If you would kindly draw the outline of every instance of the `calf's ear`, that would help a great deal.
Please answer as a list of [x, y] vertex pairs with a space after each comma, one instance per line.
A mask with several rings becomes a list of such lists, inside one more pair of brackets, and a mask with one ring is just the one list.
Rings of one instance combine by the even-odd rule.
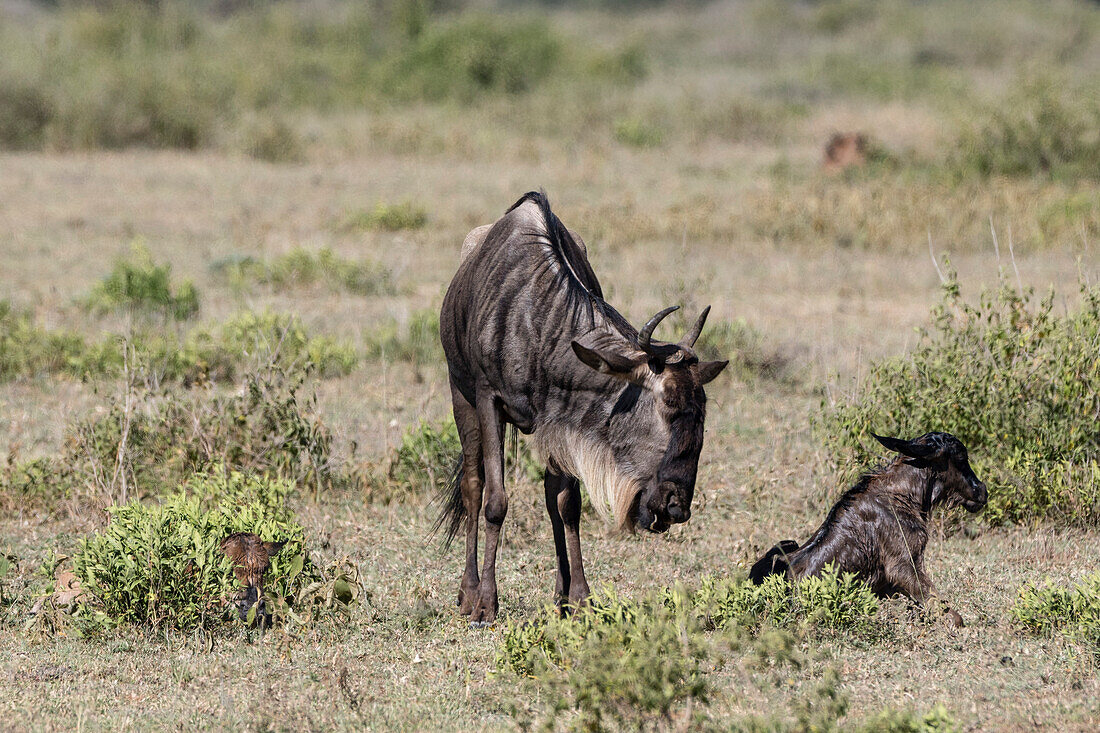
[[934, 454], [937, 450], [934, 446], [917, 444], [912, 441], [903, 440], [898, 438], [880, 436], [872, 432], [871, 435], [886, 448], [894, 451], [908, 457], [920, 459], [927, 458]]

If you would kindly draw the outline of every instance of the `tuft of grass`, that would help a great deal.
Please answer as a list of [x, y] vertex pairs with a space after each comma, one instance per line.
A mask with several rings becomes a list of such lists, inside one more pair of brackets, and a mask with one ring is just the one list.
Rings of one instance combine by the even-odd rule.
[[1049, 636], [1059, 633], [1082, 646], [1093, 656], [1100, 660], [1100, 573], [1091, 573], [1069, 588], [1056, 585], [1049, 580], [1041, 584], [1027, 583], [1018, 589], [1016, 602], [1011, 609], [1011, 614], [1019, 624], [1032, 633]]
[[83, 366], [88, 347], [83, 337], [75, 333], [61, 330], [50, 330], [34, 325], [30, 316], [13, 308], [9, 302], [0, 300], [0, 382], [18, 377], [57, 373], [73, 373]]
[[334, 291], [341, 290], [365, 296], [390, 295], [397, 293], [392, 272], [380, 264], [343, 258], [328, 246], [314, 252], [300, 246], [270, 261], [261, 261], [249, 256], [226, 258], [212, 264], [210, 269], [239, 286], [249, 282], [267, 284], [279, 291], [324, 284]]
[[411, 201], [404, 201], [399, 203], [389, 204], [382, 202], [377, 203], [373, 210], [349, 214], [345, 219], [343, 225], [344, 229], [361, 230], [401, 231], [421, 228], [428, 222], [428, 216], [426, 210]]
[[870, 432], [911, 437], [933, 430], [949, 431], [968, 446], [976, 471], [990, 486], [990, 499], [984, 515], [991, 524], [1049, 519], [1060, 523], [1093, 526], [1100, 520], [1100, 486], [1095, 479], [1100, 471], [1100, 362], [1095, 358], [1100, 340], [1100, 289], [1082, 287], [1079, 309], [1060, 315], [1054, 312], [1054, 292], [1039, 300], [1031, 290], [1019, 291], [1003, 283], [999, 291], [983, 293], [977, 306], [963, 302], [957, 282], [953, 278], [945, 285], [944, 300], [934, 311], [932, 323], [911, 356], [874, 363], [856, 393], [823, 405], [825, 414], [817, 426], [829, 454], [849, 476], [868, 464], [877, 449], [867, 443]]
[[191, 281], [185, 281], [177, 287], [171, 286], [171, 265], [155, 265], [148, 249], [140, 243], [134, 243], [130, 258], [117, 258], [112, 271], [84, 298], [84, 305], [90, 310], [101, 313], [124, 311], [132, 313], [155, 314], [178, 320], [184, 320], [196, 314], [199, 309], [198, 293]]
[[660, 128], [638, 117], [629, 117], [616, 120], [613, 129], [614, 138], [621, 143], [634, 147], [643, 148], [651, 148], [660, 146], [664, 141], [664, 134]]
[[253, 158], [271, 163], [293, 163], [302, 161], [305, 156], [303, 142], [293, 127], [280, 117], [263, 117], [253, 120], [244, 126], [241, 132], [241, 146], [244, 153]]
[[364, 350], [366, 359], [384, 359], [411, 363], [415, 368], [432, 363], [442, 363], [443, 358], [439, 327], [439, 316], [435, 309], [426, 308], [414, 311], [403, 326], [395, 320], [383, 323], [373, 331], [364, 334]]

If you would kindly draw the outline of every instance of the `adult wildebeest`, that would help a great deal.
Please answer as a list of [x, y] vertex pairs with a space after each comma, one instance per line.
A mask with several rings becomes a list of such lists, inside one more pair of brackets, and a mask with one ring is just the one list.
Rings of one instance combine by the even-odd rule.
[[[558, 220], [543, 193], [527, 193], [493, 226], [476, 228], [466, 239], [460, 264], [442, 303], [440, 331], [448, 366], [454, 414], [462, 445], [462, 459], [437, 527], [448, 524], [448, 545], [466, 520], [466, 563], [457, 601], [473, 623], [493, 622], [498, 609], [495, 563], [499, 534], [509, 506], [503, 482], [503, 432], [506, 423], [531, 436], [546, 465], [544, 488], [557, 556], [556, 601], [578, 605], [589, 595], [579, 542], [580, 480], [584, 482], [596, 512], [623, 528], [638, 526], [657, 533], [689, 518], [703, 436], [706, 398], [703, 387], [724, 369], [726, 361], [701, 362], [693, 349], [708, 314], [706, 309], [680, 344], [652, 340], [656, 324], [676, 308], [665, 308], [637, 331], [604, 300], [583, 243]], [[486, 523], [485, 563], [478, 576], [478, 517], [483, 511]]]
[[258, 535], [248, 532], [238, 532], [230, 535], [222, 541], [221, 548], [233, 565], [235, 576], [241, 587], [233, 601], [241, 620], [246, 621], [253, 605], [257, 606], [254, 618], [262, 621], [266, 614], [265, 602], [263, 598], [263, 579], [272, 557], [282, 549], [284, 542], [264, 542]]
[[[769, 575], [787, 572], [794, 579], [818, 574], [826, 564], [835, 563], [840, 571], [858, 574], [879, 597], [901, 594], [922, 606], [933, 596], [933, 585], [923, 568], [924, 553], [928, 538], [927, 523], [933, 506], [962, 506], [972, 513], [982, 510], [987, 500], [986, 487], [971, 470], [966, 449], [956, 437], [944, 432], [931, 432], [910, 441], [873, 435], [883, 446], [901, 454], [883, 468], [866, 474], [836, 502], [822, 525], [804, 545], [786, 539], [767, 552], [751, 569], [750, 578], [758, 585]], [[963, 624], [956, 611], [946, 610], [955, 625]]]

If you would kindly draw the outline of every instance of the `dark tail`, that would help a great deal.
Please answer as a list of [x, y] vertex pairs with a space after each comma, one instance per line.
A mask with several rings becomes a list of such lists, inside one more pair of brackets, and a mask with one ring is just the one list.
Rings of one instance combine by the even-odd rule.
[[462, 495], [463, 460], [460, 454], [450, 481], [440, 494], [439, 500], [442, 505], [440, 513], [431, 531], [431, 537], [436, 536], [441, 529], [445, 529], [442, 539], [441, 548], [444, 552], [449, 549], [460, 530], [466, 514], [466, 510]]
[[783, 540], [772, 548], [752, 566], [749, 576], [754, 585], [761, 585], [768, 576], [786, 573], [789, 567], [788, 555], [799, 549], [799, 544], [792, 540]]

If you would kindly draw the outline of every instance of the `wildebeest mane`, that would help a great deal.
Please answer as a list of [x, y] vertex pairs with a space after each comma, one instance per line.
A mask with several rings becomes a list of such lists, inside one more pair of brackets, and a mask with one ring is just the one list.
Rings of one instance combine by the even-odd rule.
[[582, 312], [591, 317], [596, 310], [624, 337], [633, 341], [637, 339], [637, 331], [628, 321], [604, 300], [601, 286], [585, 255], [568, 230], [553, 212], [545, 192], [540, 190], [528, 192], [509, 208], [507, 214], [529, 201], [537, 205], [546, 224], [546, 232], [532, 231], [524, 232], [528, 236], [540, 239], [545, 237], [549, 245], [543, 248], [548, 264], [554, 264], [557, 275], [556, 285], [567, 293], [567, 304], [575, 318]]

